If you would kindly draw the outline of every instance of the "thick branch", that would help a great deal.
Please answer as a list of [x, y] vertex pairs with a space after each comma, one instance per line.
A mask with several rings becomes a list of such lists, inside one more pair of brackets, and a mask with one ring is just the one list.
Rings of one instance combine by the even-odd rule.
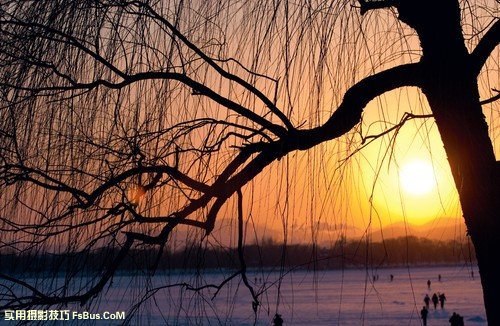
[[423, 67], [421, 63], [412, 63], [398, 66], [378, 73], [374, 75], [367, 77], [351, 87], [345, 94], [342, 102], [338, 108], [324, 125], [310, 130], [300, 130], [296, 134], [285, 147], [291, 147], [295, 149], [305, 150], [323, 142], [337, 138], [345, 134], [351, 130], [361, 121], [361, 117], [364, 109], [369, 102], [375, 98], [389, 91], [406, 86], [419, 86], [422, 81], [422, 74]]
[[367, 11], [376, 9], [389, 8], [396, 5], [397, 1], [393, 0], [359, 0], [360, 6], [360, 11], [361, 15], [364, 15]]
[[473, 70], [477, 76], [488, 58], [496, 47], [500, 42], [500, 20], [498, 17], [491, 28], [485, 34], [471, 54], [471, 58]]

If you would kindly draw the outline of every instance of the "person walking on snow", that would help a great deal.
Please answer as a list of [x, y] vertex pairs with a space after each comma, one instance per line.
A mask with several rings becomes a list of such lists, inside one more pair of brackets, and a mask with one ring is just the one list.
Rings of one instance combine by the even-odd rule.
[[424, 298], [424, 302], [427, 309], [429, 309], [429, 305], [431, 300], [428, 294], [426, 294]]
[[444, 293], [443, 293], [439, 295], [439, 300], [441, 308], [442, 309], [444, 309], [444, 304], [447, 299]]
[[434, 309], [437, 309], [437, 305], [439, 300], [437, 295], [435, 292], [432, 297], [432, 301], [434, 305]]
[[450, 326], [464, 326], [464, 318], [460, 315], [455, 312], [453, 312], [453, 314], [449, 320], [450, 324]]
[[427, 319], [428, 313], [429, 313], [427, 308], [424, 305], [422, 309], [420, 312], [423, 323], [423, 326], [427, 326]]
[[282, 326], [284, 321], [281, 316], [281, 315], [276, 313], [273, 320], [273, 326]]

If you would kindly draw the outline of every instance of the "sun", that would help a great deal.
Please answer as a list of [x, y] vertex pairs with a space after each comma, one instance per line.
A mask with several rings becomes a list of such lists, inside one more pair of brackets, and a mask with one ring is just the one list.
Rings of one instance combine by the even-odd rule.
[[415, 160], [407, 163], [403, 165], [399, 173], [400, 183], [404, 191], [409, 194], [418, 196], [427, 194], [433, 190], [436, 186], [436, 182], [434, 170], [430, 162], [423, 161], [419, 160]]

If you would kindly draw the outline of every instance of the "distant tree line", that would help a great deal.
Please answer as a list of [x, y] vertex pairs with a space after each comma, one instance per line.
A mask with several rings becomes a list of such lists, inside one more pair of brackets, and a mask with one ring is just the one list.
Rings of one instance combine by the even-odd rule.
[[[266, 268], [281, 267], [307, 269], [336, 269], [363, 266], [367, 264], [379, 267], [440, 264], [457, 264], [477, 261], [471, 244], [454, 241], [440, 241], [414, 237], [401, 237], [378, 242], [355, 241], [342, 239], [330, 247], [307, 244], [298, 244], [284, 245], [267, 238], [259, 244], [248, 244], [244, 250], [245, 260], [248, 268]], [[206, 269], [237, 269], [239, 265], [237, 248], [200, 246], [197, 242], [174, 252], [165, 252], [134, 250], [129, 253], [120, 266], [121, 271], [138, 270]], [[92, 271], [106, 265], [107, 261], [118, 252], [118, 248], [103, 248], [90, 253], [58, 254], [45, 254], [41, 255], [6, 253], [0, 254], [0, 271], [11, 273], [38, 273], [48, 271], [68, 272], [85, 270]]]

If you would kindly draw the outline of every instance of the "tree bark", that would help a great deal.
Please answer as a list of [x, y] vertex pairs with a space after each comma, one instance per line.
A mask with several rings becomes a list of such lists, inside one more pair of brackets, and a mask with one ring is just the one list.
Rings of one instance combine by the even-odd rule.
[[499, 175], [493, 147], [488, 132], [488, 128], [479, 99], [476, 65], [466, 49], [461, 29], [459, 5], [457, 0], [442, 0], [434, 3], [428, 0], [422, 2], [402, 1], [398, 8], [400, 19], [415, 29], [419, 36], [423, 52], [421, 63], [423, 71], [422, 89], [427, 98], [437, 123], [458, 192], [469, 235], [475, 247], [483, 290], [484, 302], [489, 325], [500, 325], [500, 251], [496, 249], [500, 232], [500, 199], [497, 194], [499, 189]]

